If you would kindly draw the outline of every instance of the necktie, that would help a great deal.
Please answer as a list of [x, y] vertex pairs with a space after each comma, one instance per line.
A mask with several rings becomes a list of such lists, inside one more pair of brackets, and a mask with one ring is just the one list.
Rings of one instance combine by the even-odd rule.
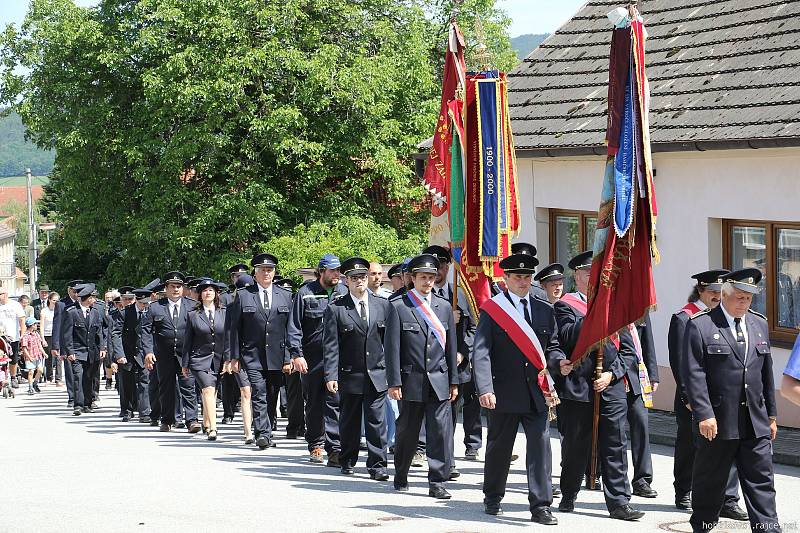
[[174, 306], [173, 304], [172, 314], [172, 318], [173, 322], [177, 321], [178, 317], [178, 306], [176, 303]]
[[137, 320], [140, 321], [141, 321], [143, 313], [141, 312], [143, 311], [137, 311]]
[[361, 301], [360, 302], [360, 315], [362, 319], [362, 320], [367, 321], [367, 313], [366, 306], [365, 302]]
[[214, 314], [212, 310], [210, 308], [208, 311], [208, 319], [213, 329], [214, 321]]
[[531, 318], [528, 307], [528, 303], [527, 299], [521, 299], [520, 302], [522, 304], [524, 317], [526, 321], [529, 325], [532, 325]]
[[443, 288], [439, 288], [438, 291], [439, 296], [443, 297], [443, 298], [445, 297], [444, 288], [442, 287]]
[[745, 343], [744, 335], [742, 330], [741, 327], [741, 318], [734, 318], [735, 329], [737, 340], [738, 343], [743, 344]]
[[269, 300], [267, 291], [262, 291], [263, 300], [264, 308], [265, 312], [269, 313], [270, 308], [269, 304]]
[[85, 319], [89, 320], [88, 319], [90, 311], [90, 308], [86, 308], [85, 311]]

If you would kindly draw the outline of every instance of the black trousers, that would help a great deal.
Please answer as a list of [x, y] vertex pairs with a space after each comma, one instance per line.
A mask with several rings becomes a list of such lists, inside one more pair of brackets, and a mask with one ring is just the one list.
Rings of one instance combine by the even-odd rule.
[[552, 454], [549, 437], [548, 413], [502, 413], [490, 410], [488, 417], [487, 447], [485, 458], [483, 491], [485, 503], [499, 503], [504, 497], [513, 448], [519, 426], [522, 425], [526, 438], [526, 466], [529, 506], [531, 513], [551, 506], [553, 498], [551, 477], [552, 473]]
[[65, 357], [63, 362], [64, 366], [64, 379], [67, 391], [69, 401], [74, 401], [74, 379], [73, 364]]
[[180, 360], [173, 356], [162, 356], [157, 359], [159, 382], [159, 398], [161, 410], [161, 422], [172, 425], [176, 423], [176, 410], [179, 414], [182, 406], [184, 420], [187, 424], [198, 420], [197, 397], [195, 379], [191, 372], [188, 377], [184, 377], [181, 372]]
[[310, 451], [316, 448], [324, 448], [328, 454], [333, 452], [337, 453], [341, 451], [339, 432], [339, 401], [338, 394], [333, 394], [327, 391], [324, 380], [324, 373], [321, 369], [301, 375], [301, 381], [303, 394], [306, 398], [305, 412], [306, 430], [305, 437]]
[[396, 485], [406, 485], [409, 470], [417, 447], [423, 420], [425, 421], [426, 435], [426, 446], [428, 465], [428, 480], [431, 487], [442, 485], [449, 477], [452, 464], [453, 437], [450, 401], [440, 401], [428, 384], [428, 393], [426, 402], [400, 401], [400, 413], [396, 423], [396, 438], [394, 459], [395, 467], [395, 477], [394, 481]]
[[481, 409], [477, 394], [475, 392], [474, 383], [471, 381], [458, 386], [459, 394], [457, 401], [451, 404], [452, 410], [452, 419], [454, 432], [457, 424], [458, 412], [460, 409], [462, 413], [462, 424], [464, 432], [464, 441], [465, 448], [477, 450], [481, 448], [482, 444], [482, 432]]
[[778, 521], [775, 498], [774, 475], [772, 457], [772, 443], [768, 437], [727, 440], [723, 440], [718, 437], [711, 441], [695, 433], [696, 452], [692, 480], [692, 503], [693, 511], [690, 521], [694, 531], [708, 531], [716, 525], [725, 497], [732, 464], [737, 466], [746, 508], [749, 515], [752, 531], [781, 531]]
[[653, 468], [650, 445], [648, 421], [648, 412], [641, 395], [636, 395], [632, 390], [627, 393], [627, 418], [630, 431], [630, 447], [632, 456], [633, 470], [632, 486], [635, 487], [646, 484], [651, 484], [653, 479]]
[[251, 398], [253, 414], [253, 430], [256, 438], [263, 436], [271, 440], [272, 436], [273, 419], [270, 418], [269, 399], [272, 387], [270, 380], [280, 379], [280, 372], [264, 370], [248, 369], [246, 371], [251, 389]]
[[145, 368], [140, 367], [135, 363], [133, 365], [133, 369], [136, 391], [136, 409], [138, 412], [140, 417], [150, 416], [151, 412], [149, 389], [150, 376], [151, 372]]
[[370, 380], [366, 379], [365, 390], [364, 394], [348, 394], [340, 393], [339, 398], [340, 415], [339, 420], [339, 427], [341, 444], [340, 465], [356, 466], [358, 460], [362, 421], [363, 419], [367, 445], [367, 467], [370, 472], [386, 471], [387, 465], [387, 429], [385, 417], [385, 403], [387, 395], [386, 391], [378, 392]]
[[236, 406], [240, 396], [240, 392], [238, 384], [234, 375], [227, 373], [223, 373], [220, 378], [220, 387], [223, 409], [223, 416], [232, 418], [235, 416]]
[[294, 430], [299, 434], [305, 433], [304, 397], [300, 374], [296, 372], [284, 376], [284, 380], [286, 396], [287, 420], [288, 418], [287, 431]]
[[150, 408], [150, 416], [152, 420], [159, 420], [161, 417], [161, 405], [159, 395], [159, 391], [160, 381], [157, 366], [154, 366], [153, 370], [149, 370], [148, 396]]
[[[133, 369], [127, 370], [119, 366], [117, 374], [117, 378], [119, 385], [119, 392], [121, 413], [127, 413], [132, 415], [136, 409], [137, 397], [136, 375]], [[131, 366], [136, 367], [135, 364]]]
[[[625, 398], [609, 400], [601, 400], [598, 439], [598, 457], [604, 483], [603, 487], [606, 506], [610, 510], [629, 503], [631, 495], [630, 485], [627, 476], [627, 438], [625, 432], [627, 402]], [[560, 487], [565, 498], [577, 496], [591, 456], [593, 420], [593, 404], [564, 399], [561, 404], [562, 428], [563, 432], [562, 447], [562, 469], [560, 481]]]
[[[677, 500], [691, 492], [692, 484], [692, 475], [695, 459], [695, 442], [693, 434], [693, 427], [692, 414], [680, 400], [676, 400], [674, 408], [676, 417], [677, 429], [673, 468], [675, 496]], [[739, 497], [739, 486], [738, 471], [734, 462], [731, 467], [725, 491], [724, 507], [738, 505]]]
[[72, 386], [74, 407], [90, 407], [94, 399], [93, 395], [94, 375], [99, 375], [100, 365], [100, 360], [90, 361], [84, 361], [76, 360], [69, 363], [72, 370], [73, 380]]
[[280, 390], [283, 380], [283, 374], [281, 370], [267, 370], [267, 407], [269, 417], [273, 432], [277, 428], [278, 410], [277, 408], [280, 395]]

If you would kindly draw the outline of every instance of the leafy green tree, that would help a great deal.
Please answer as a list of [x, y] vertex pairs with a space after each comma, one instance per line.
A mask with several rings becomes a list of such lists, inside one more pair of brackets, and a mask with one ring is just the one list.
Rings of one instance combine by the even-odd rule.
[[[438, 62], [444, 45], [440, 16], [431, 18], [430, 3], [389, 0], [192, 0], [104, 0], [95, 8], [78, 8], [69, 0], [33, 0], [22, 28], [7, 27], [0, 40], [0, 101], [18, 112], [37, 146], [57, 150], [52, 189], [47, 196], [47, 209], [56, 211], [62, 230], [56, 242], [61, 250], [91, 250], [91, 257], [104, 259], [108, 283], [141, 282], [166, 269], [179, 268], [195, 274], [220, 273], [236, 258], [249, 255], [260, 244], [291, 233], [299, 224], [329, 223], [345, 216], [371, 218], [396, 231], [399, 239], [420, 240], [427, 230], [427, 214], [418, 207], [425, 195], [413, 173], [412, 155], [418, 142], [431, 134], [438, 106]], [[492, 9], [483, 24], [489, 34], [508, 21]], [[46, 261], [42, 268], [64, 269], [62, 261]], [[481, 9], [494, 2], [469, 0]], [[53, 270], [54, 280], [68, 277]]]

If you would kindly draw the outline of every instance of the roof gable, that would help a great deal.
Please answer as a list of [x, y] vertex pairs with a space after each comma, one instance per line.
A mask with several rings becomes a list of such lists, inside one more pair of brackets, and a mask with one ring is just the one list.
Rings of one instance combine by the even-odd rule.
[[[696, 144], [711, 148], [718, 147], [800, 145], [800, 0], [643, 0], [638, 3], [649, 35], [647, 43], [647, 71], [651, 88], [651, 135], [654, 151], [685, 149]], [[509, 74], [509, 99], [516, 149], [524, 151], [604, 153], [607, 106], [608, 60], [612, 27], [605, 14], [622, 2], [602, 0], [588, 3]]]

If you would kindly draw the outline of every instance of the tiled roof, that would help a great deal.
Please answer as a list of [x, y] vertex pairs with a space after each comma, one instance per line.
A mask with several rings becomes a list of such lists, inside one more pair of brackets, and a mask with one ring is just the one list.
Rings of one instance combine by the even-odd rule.
[[[654, 151], [745, 147], [800, 146], [800, 0], [641, 0], [638, 5], [649, 35], [647, 43], [647, 71], [651, 87], [651, 135]], [[606, 128], [608, 65], [612, 27], [605, 14], [626, 2], [600, 0], [587, 3], [576, 15], [528, 56], [509, 76], [509, 98], [516, 149], [532, 153], [602, 153]]]

